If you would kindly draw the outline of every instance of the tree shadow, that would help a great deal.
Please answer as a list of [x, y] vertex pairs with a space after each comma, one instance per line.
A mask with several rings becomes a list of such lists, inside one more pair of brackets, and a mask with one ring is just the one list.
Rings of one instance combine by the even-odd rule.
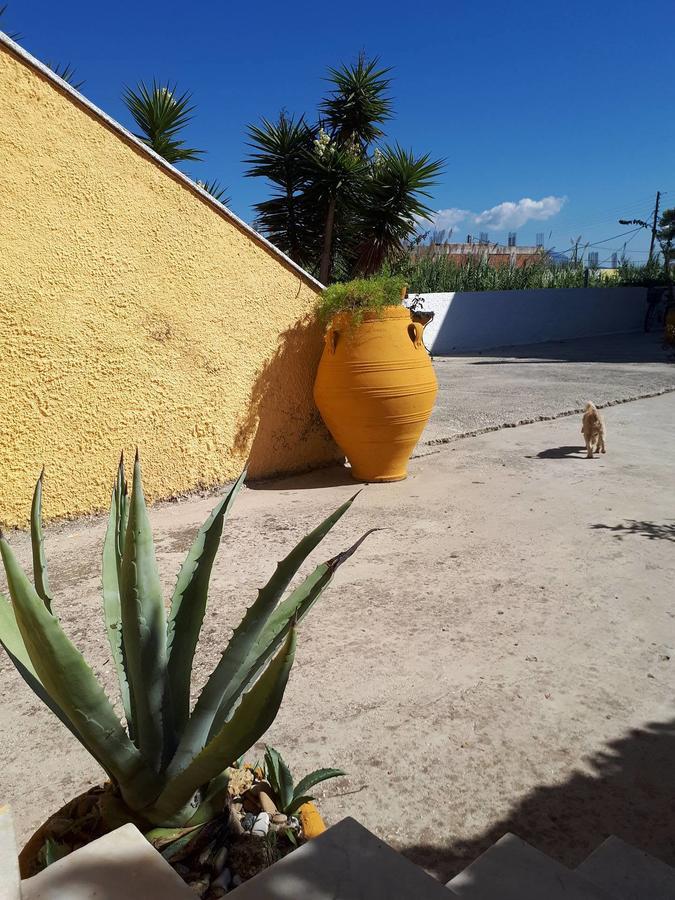
[[239, 421], [234, 443], [235, 450], [248, 459], [249, 478], [253, 480], [275, 477], [331, 465], [342, 461], [344, 457], [324, 425], [313, 398], [313, 386], [323, 347], [323, 335], [320, 323], [308, 316], [280, 335], [277, 348], [271, 358], [265, 362], [254, 382], [246, 415]]
[[632, 332], [627, 334], [604, 335], [507, 347], [497, 347], [489, 350], [455, 353], [451, 356], [484, 357], [471, 361], [473, 365], [481, 366], [559, 363], [565, 362], [618, 364], [627, 363], [674, 363], [675, 359], [673, 349], [665, 345], [661, 335]]
[[590, 525], [591, 529], [600, 530], [607, 530], [613, 532], [617, 539], [621, 540], [627, 535], [637, 535], [645, 537], [651, 540], [663, 540], [675, 542], [675, 520], [669, 520], [662, 523], [634, 520], [625, 520], [625, 522], [614, 525], [610, 525], [599, 523]]
[[450, 839], [445, 846], [418, 844], [399, 848], [408, 858], [432, 872], [445, 883], [461, 871], [507, 832], [512, 832], [535, 847], [568, 867], [575, 868], [600, 844], [612, 834], [671, 865], [675, 863], [675, 721], [650, 723], [608, 743], [606, 747], [585, 760], [585, 771], [575, 771], [563, 784], [538, 786], [523, 798], [515, 802], [510, 813], [472, 840]]
[[585, 458], [586, 454], [586, 450], [585, 446], [562, 446], [556, 447], [548, 448], [536, 454], [536, 458], [541, 459], [574, 459]]

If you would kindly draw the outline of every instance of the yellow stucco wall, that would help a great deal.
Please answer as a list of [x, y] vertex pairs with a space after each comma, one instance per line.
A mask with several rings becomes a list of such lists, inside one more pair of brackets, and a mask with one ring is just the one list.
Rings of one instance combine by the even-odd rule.
[[311, 283], [25, 61], [0, 44], [0, 523], [26, 525], [34, 482], [43, 463], [47, 464], [45, 517], [69, 516], [105, 508], [119, 451], [141, 447], [147, 493], [154, 499], [231, 479], [239, 472], [250, 449], [253, 476], [304, 469], [335, 459], [336, 451], [321, 423], [310, 394], [322, 343], [317, 327], [303, 323], [317, 292]]

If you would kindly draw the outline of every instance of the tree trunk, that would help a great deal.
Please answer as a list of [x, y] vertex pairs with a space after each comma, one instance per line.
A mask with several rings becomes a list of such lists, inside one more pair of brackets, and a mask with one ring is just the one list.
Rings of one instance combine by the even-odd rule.
[[336, 202], [336, 198], [332, 197], [329, 203], [324, 232], [323, 249], [321, 254], [319, 279], [323, 285], [327, 285], [330, 277], [331, 270], [333, 237]]

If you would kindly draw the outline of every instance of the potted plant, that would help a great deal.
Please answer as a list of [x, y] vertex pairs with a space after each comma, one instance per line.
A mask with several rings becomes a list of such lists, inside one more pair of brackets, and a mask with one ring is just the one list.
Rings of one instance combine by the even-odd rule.
[[[342, 505], [307, 536], [282, 560], [237, 627], [191, 711], [189, 702], [192, 665], [207, 602], [210, 577], [224, 522], [245, 479], [245, 471], [200, 528], [180, 570], [168, 613], [163, 602], [137, 456], [134, 466], [132, 495], [128, 496], [122, 459], [117, 472], [103, 550], [103, 611], [124, 714], [123, 723], [84, 658], [60, 627], [48, 582], [41, 522], [42, 474], [35, 489], [31, 520], [34, 585], [23, 571], [4, 536], [0, 536], [0, 549], [12, 602], [0, 594], [0, 642], [25, 681], [106, 771], [109, 780], [71, 801], [42, 825], [24, 848], [19, 861], [25, 878], [56, 859], [126, 822], [134, 822], [202, 897], [220, 896], [226, 880], [238, 874], [224, 865], [239, 856], [239, 878], [250, 876], [305, 838], [301, 825], [287, 822], [280, 829], [254, 815], [250, 828], [243, 820], [249, 787], [268, 778], [266, 771], [234, 784], [243, 753], [256, 743], [273, 721], [281, 703], [295, 653], [297, 627], [330, 582], [337, 568], [357, 549], [363, 538], [344, 552], [323, 563], [287, 594], [287, 589], [306, 558], [345, 513], [355, 498]], [[300, 784], [308, 788], [339, 771], [320, 770]], [[312, 800], [304, 789], [293, 811]]]
[[314, 387], [314, 398], [325, 423], [351, 464], [353, 476], [356, 480], [382, 482], [402, 480], [407, 476], [407, 462], [431, 414], [438, 388], [432, 364], [422, 340], [424, 325], [412, 319], [410, 310], [403, 305], [406, 289], [404, 279], [396, 277], [373, 277], [330, 286], [323, 293], [317, 310], [326, 327], [325, 344]]

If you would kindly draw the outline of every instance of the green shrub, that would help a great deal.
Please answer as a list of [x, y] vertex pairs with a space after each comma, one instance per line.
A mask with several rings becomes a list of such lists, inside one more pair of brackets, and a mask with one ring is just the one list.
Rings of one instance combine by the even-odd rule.
[[389, 306], [401, 305], [403, 289], [406, 285], [406, 278], [400, 275], [390, 276], [380, 276], [363, 279], [356, 279], [343, 283], [336, 283], [325, 289], [317, 304], [317, 310], [320, 320], [326, 324], [330, 323], [337, 314], [350, 313], [355, 324], [361, 323], [365, 311], [380, 311]]
[[[523, 267], [492, 266], [482, 259], [470, 259], [460, 264], [448, 256], [423, 256], [417, 259], [407, 256], [387, 264], [381, 272], [382, 276], [398, 275], [408, 284], [410, 293], [490, 291], [585, 287], [585, 266], [581, 264], [555, 265], [545, 256]], [[662, 267], [656, 263], [640, 266], [625, 262], [619, 268], [615, 276], [598, 269], [588, 269], [587, 287], [646, 286], [664, 281]]]

